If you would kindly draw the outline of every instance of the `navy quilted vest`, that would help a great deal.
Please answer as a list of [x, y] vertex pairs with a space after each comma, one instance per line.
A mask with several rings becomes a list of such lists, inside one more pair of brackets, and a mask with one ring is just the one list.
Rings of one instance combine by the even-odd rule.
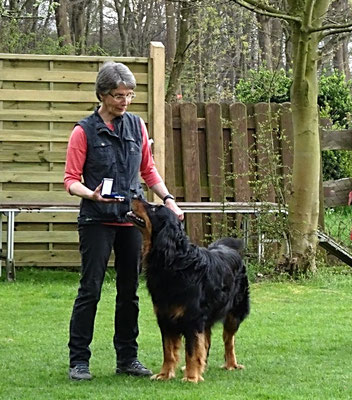
[[106, 203], [96, 202], [86, 199], [82, 199], [78, 220], [78, 224], [85, 224], [107, 222], [126, 222], [125, 215], [130, 209], [131, 198], [135, 195], [143, 195], [143, 189], [140, 182], [139, 173], [142, 156], [142, 136], [140, 118], [127, 112], [122, 116], [114, 119], [114, 131], [109, 130], [96, 110], [93, 114], [76, 123], [84, 129], [87, 139], [87, 154], [83, 172], [84, 184], [93, 191], [101, 183], [103, 178], [114, 178], [113, 191], [125, 196], [126, 200], [122, 203]]

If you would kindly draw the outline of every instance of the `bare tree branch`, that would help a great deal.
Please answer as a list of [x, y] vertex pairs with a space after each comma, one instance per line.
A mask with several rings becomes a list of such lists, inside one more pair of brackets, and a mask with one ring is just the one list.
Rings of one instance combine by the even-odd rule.
[[322, 34], [322, 38], [324, 38], [330, 35], [344, 33], [352, 32], [352, 25], [349, 29], [345, 28], [330, 29], [329, 31], [325, 32]]
[[338, 32], [336, 33], [347, 32], [351, 31], [352, 26], [352, 22], [345, 24], [333, 24], [325, 25], [319, 28], [311, 28], [307, 31], [310, 33], [324, 31], [335, 33], [337, 30]]
[[323, 57], [329, 56], [332, 52], [333, 53], [336, 47], [337, 46], [338, 46], [340, 42], [349, 37], [349, 33], [345, 31], [344, 35], [336, 36], [332, 37], [334, 38], [329, 39], [329, 41], [325, 43], [320, 52]]
[[295, 17], [288, 14], [283, 13], [278, 10], [263, 3], [258, 1], [252, 0], [232, 0], [232, 1], [241, 6], [253, 12], [270, 17], [283, 19], [289, 21], [297, 22], [300, 23], [302, 22], [300, 18], [299, 17]]

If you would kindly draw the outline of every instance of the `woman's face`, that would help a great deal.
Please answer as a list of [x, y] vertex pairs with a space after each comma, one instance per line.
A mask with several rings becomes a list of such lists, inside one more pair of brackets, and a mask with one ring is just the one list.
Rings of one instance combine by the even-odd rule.
[[103, 105], [105, 109], [110, 115], [114, 117], [121, 116], [126, 112], [128, 106], [131, 102], [134, 97], [134, 93], [133, 90], [128, 88], [122, 84], [115, 89], [111, 89], [109, 93], [105, 95], [101, 95]]

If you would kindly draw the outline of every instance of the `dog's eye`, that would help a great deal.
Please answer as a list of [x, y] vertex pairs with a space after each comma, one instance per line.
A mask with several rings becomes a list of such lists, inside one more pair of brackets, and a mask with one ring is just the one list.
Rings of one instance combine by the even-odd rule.
[[156, 211], [156, 207], [155, 206], [151, 208], [151, 211], [154, 212]]

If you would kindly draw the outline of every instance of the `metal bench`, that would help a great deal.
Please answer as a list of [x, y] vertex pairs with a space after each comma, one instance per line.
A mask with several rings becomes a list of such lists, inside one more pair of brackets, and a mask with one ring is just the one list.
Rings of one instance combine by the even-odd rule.
[[[16, 279], [15, 268], [14, 247], [15, 225], [15, 217], [20, 213], [37, 213], [52, 212], [56, 213], [65, 212], [71, 212], [78, 213], [80, 206], [64, 203], [59, 203], [55, 204], [51, 203], [14, 203], [0, 204], [0, 277], [2, 272], [2, 260], [6, 261], [6, 272], [7, 280], [12, 281]], [[203, 213], [207, 214], [218, 213], [233, 213], [247, 215], [256, 215], [262, 212], [269, 213], [287, 212], [284, 208], [280, 207], [275, 203], [262, 203], [232, 202], [220, 203], [222, 202], [178, 202], [178, 204], [185, 213]], [[6, 252], [3, 252], [3, 242], [2, 217], [7, 216], [7, 241]], [[244, 217], [243, 226], [245, 247], [247, 247], [249, 236], [249, 219]], [[264, 238], [261, 234], [258, 239], [258, 259], [263, 254]]]

